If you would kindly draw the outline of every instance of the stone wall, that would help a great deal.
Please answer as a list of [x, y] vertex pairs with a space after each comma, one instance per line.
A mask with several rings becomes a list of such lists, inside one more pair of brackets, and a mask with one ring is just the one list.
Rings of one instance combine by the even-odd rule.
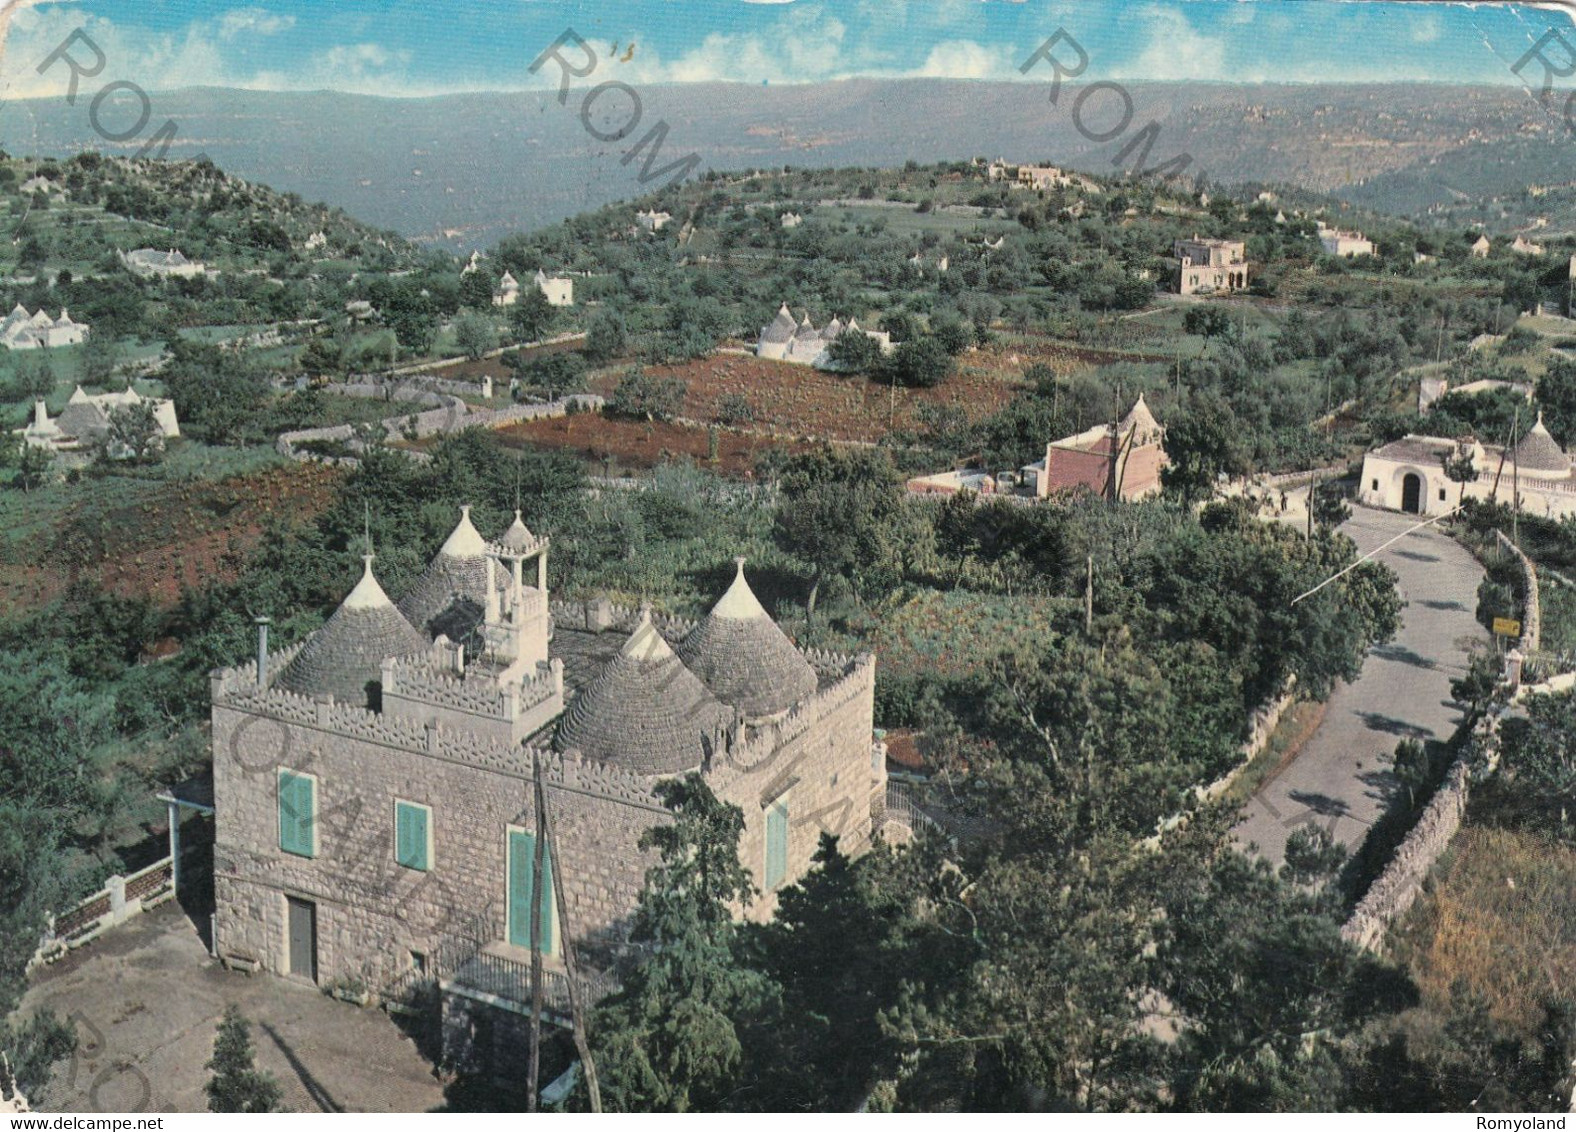
[[[212, 720], [216, 809], [215, 877], [217, 953], [228, 963], [288, 973], [287, 896], [316, 904], [319, 982], [350, 978], [381, 987], [408, 968], [412, 951], [430, 955], [480, 917], [502, 924], [506, 913], [506, 843], [508, 826], [534, 830], [533, 759], [539, 762], [553, 815], [559, 857], [553, 869], [563, 888], [577, 945], [604, 958], [620, 949], [652, 856], [637, 849], [641, 833], [669, 817], [653, 795], [657, 781], [570, 754], [489, 741], [431, 720], [391, 715], [257, 686], [253, 665], [214, 674]], [[884, 798], [884, 768], [871, 760], [874, 658], [812, 653], [808, 658], [831, 681], [782, 718], [736, 737], [706, 771], [719, 796], [740, 806], [746, 819], [740, 854], [764, 888], [764, 807], [782, 797], [790, 804], [788, 881], [807, 869], [822, 831], [838, 834], [850, 853], [869, 845], [873, 798]], [[311, 859], [280, 850], [277, 777], [280, 768], [316, 776], [317, 850]], [[425, 873], [405, 868], [394, 861], [395, 800], [425, 804], [432, 809], [433, 868]], [[769, 893], [748, 911], [754, 917], [770, 916], [776, 901]]]
[[1295, 676], [1288, 678], [1285, 691], [1273, 700], [1261, 706], [1250, 715], [1248, 723], [1248, 736], [1242, 745], [1240, 761], [1231, 770], [1211, 784], [1195, 788], [1195, 795], [1202, 801], [1212, 801], [1223, 795], [1252, 761], [1264, 750], [1285, 712], [1296, 702]]
[[1468, 801], [1471, 753], [1464, 749], [1449, 768], [1445, 780], [1380, 876], [1375, 880], [1342, 929], [1343, 938], [1367, 950], [1376, 950], [1389, 927], [1409, 909], [1421, 891], [1426, 877], [1459, 828]]
[[[408, 967], [411, 951], [430, 954], [483, 913], [502, 924], [506, 909], [506, 839], [509, 826], [532, 830], [535, 825], [530, 753], [515, 747], [508, 766], [485, 767], [308, 724], [252, 723], [258, 716], [222, 703], [212, 710], [215, 748], [217, 949], [219, 956], [284, 975], [288, 967], [286, 896], [313, 901], [317, 910], [319, 982], [353, 977], [378, 987]], [[651, 794], [652, 783], [604, 766], [548, 755], [543, 758], [560, 857], [553, 869], [564, 890], [577, 942], [599, 950], [622, 938], [650, 858], [635, 847], [641, 832], [668, 817]], [[281, 766], [317, 777], [317, 853], [312, 859], [285, 853], [279, 847], [276, 774]], [[422, 873], [394, 862], [394, 804], [397, 798], [432, 808], [433, 868]]]
[[[387, 438], [396, 439], [412, 434], [419, 439], [456, 432], [469, 427], [498, 428], [525, 421], [566, 415], [572, 405], [579, 411], [598, 411], [604, 399], [594, 394], [573, 394], [559, 401], [534, 404], [521, 404], [493, 410], [473, 410], [459, 397], [404, 387], [388, 393], [382, 385], [351, 384], [333, 387], [335, 392], [354, 396], [375, 397], [429, 404], [435, 399], [439, 407], [393, 415], [377, 423]], [[353, 451], [360, 449], [354, 426], [342, 425], [283, 433], [276, 440], [276, 451], [287, 459], [354, 466], [356, 457], [323, 457], [301, 449], [301, 445], [313, 442], [341, 443]]]
[[1495, 533], [1497, 542], [1501, 548], [1516, 557], [1521, 567], [1523, 600], [1522, 632], [1518, 645], [1524, 654], [1539, 648], [1541, 643], [1541, 605], [1536, 568], [1529, 558], [1501, 531], [1496, 528]]
[[844, 852], [855, 856], [869, 848], [876, 807], [885, 810], [886, 763], [873, 757], [874, 657], [844, 658], [826, 654], [807, 654], [815, 667], [840, 666], [843, 675], [782, 717], [755, 730], [745, 741], [717, 756], [707, 778], [719, 797], [741, 807], [746, 827], [740, 841], [740, 859], [751, 871], [760, 894], [745, 913], [752, 919], [768, 920], [776, 909], [776, 894], [765, 885], [765, 821], [768, 808], [781, 800], [789, 807], [786, 883], [791, 883], [809, 869], [823, 832], [835, 836]]

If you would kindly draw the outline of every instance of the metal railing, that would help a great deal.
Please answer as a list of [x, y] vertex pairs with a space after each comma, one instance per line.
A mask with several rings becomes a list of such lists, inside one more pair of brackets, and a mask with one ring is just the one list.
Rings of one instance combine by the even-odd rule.
[[[479, 914], [427, 955], [423, 965], [405, 970], [386, 985], [380, 994], [384, 1005], [403, 1006], [419, 988], [429, 987], [478, 998], [522, 1012], [531, 1008], [533, 986], [530, 961], [500, 953], [505, 940], [501, 918], [490, 909]], [[567, 1020], [570, 1015], [569, 984], [565, 971], [551, 967], [543, 969], [544, 1010], [549, 1020]], [[593, 970], [579, 970], [580, 998], [588, 1006], [616, 988], [616, 982], [609, 975]]]

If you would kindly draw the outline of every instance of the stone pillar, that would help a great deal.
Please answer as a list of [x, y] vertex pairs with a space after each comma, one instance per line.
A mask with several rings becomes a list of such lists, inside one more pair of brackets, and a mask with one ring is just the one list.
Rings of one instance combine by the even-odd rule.
[[117, 875], [109, 878], [106, 885], [110, 900], [110, 912], [112, 921], [117, 923], [126, 916], [125, 877]]
[[484, 375], [481, 380], [482, 398], [489, 400], [493, 398], [493, 382], [491, 376]]
[[1505, 679], [1510, 688], [1514, 690], [1520, 685], [1524, 660], [1524, 656], [1518, 648], [1512, 648], [1505, 656]]

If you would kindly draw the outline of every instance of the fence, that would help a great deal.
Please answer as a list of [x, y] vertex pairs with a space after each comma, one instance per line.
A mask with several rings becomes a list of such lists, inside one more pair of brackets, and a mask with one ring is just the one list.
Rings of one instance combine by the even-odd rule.
[[70, 951], [91, 941], [110, 929], [169, 899], [174, 893], [174, 874], [172, 858], [167, 856], [143, 869], [126, 876], [111, 876], [104, 888], [63, 912], [49, 917], [44, 937], [27, 967], [55, 962]]
[[[519, 1013], [530, 1009], [533, 987], [531, 962], [508, 953], [500, 917], [489, 909], [478, 915], [428, 954], [423, 964], [401, 973], [379, 993], [385, 1008], [400, 1012], [420, 988], [438, 988]], [[544, 1013], [549, 1019], [566, 1020], [570, 1017], [569, 980], [564, 971], [545, 967], [543, 974]], [[609, 976], [593, 971], [579, 972], [582, 1002], [590, 1004], [614, 989], [614, 982]]]

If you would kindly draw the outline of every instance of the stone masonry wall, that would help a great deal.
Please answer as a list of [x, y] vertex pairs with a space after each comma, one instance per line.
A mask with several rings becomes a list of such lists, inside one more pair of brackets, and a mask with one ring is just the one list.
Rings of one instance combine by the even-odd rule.
[[[501, 925], [506, 906], [506, 827], [535, 828], [528, 753], [520, 751], [516, 767], [486, 768], [295, 722], [262, 721], [235, 706], [219, 704], [212, 710], [215, 749], [217, 949], [222, 958], [252, 960], [276, 974], [287, 971], [286, 895], [317, 904], [319, 981], [358, 976], [375, 987], [407, 967], [411, 950], [427, 953], [485, 912]], [[545, 769], [561, 861], [555, 863], [578, 939], [596, 946], [621, 935], [649, 863], [634, 847], [641, 832], [668, 817], [651, 796], [651, 783], [602, 767], [554, 757]], [[309, 860], [279, 849], [276, 781], [279, 766], [317, 775], [318, 854]], [[432, 806], [433, 868], [424, 874], [395, 864], [393, 852], [395, 798]]]
[[[257, 692], [250, 666], [214, 676], [213, 730], [216, 815], [215, 874], [218, 955], [282, 974], [288, 969], [286, 896], [312, 901], [317, 905], [319, 982], [355, 977], [376, 988], [407, 967], [411, 950], [428, 954], [484, 914], [503, 924], [506, 900], [506, 828], [534, 829], [531, 751], [505, 745], [479, 747], [464, 734], [270, 690]], [[740, 853], [763, 889], [765, 804], [784, 796], [790, 804], [788, 881], [808, 868], [822, 830], [839, 835], [846, 852], [861, 852], [871, 840], [872, 798], [884, 797], [884, 767], [872, 767], [873, 660], [816, 654], [813, 663], [843, 675], [782, 719], [758, 729], [715, 758], [708, 777], [719, 796], [740, 806], [747, 822]], [[600, 953], [621, 943], [653, 855], [637, 850], [640, 834], [669, 817], [654, 798], [655, 781], [570, 755], [540, 751], [560, 859], [555, 864], [578, 944]], [[277, 773], [280, 767], [317, 776], [317, 853], [310, 859], [279, 849]], [[425, 804], [432, 808], [433, 869], [423, 874], [394, 862], [394, 800]], [[748, 910], [752, 917], [769, 917], [776, 899], [769, 893]]]
[[792, 883], [808, 870], [823, 832], [838, 836], [841, 850], [854, 856], [868, 848], [872, 834], [872, 799], [885, 799], [885, 766], [872, 758], [874, 658], [862, 657], [848, 664], [848, 674], [751, 738], [715, 759], [709, 780], [718, 796], [741, 807], [746, 824], [740, 843], [740, 859], [751, 871], [761, 893], [746, 912], [751, 919], [767, 920], [776, 909], [776, 896], [765, 887], [765, 814], [769, 805], [782, 798], [789, 806], [788, 858], [785, 883]]

